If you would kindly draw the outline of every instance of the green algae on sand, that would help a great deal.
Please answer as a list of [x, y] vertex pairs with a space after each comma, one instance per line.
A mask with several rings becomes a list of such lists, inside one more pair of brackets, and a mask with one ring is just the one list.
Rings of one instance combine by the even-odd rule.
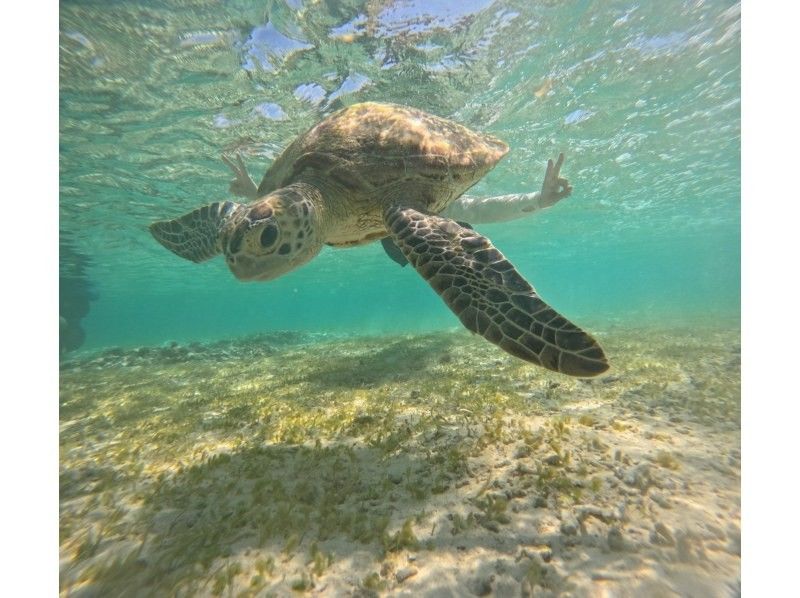
[[[739, 392], [738, 331], [676, 332], [610, 330], [604, 334], [615, 366], [608, 377], [590, 381], [571, 379], [523, 364], [461, 332], [411, 336], [362, 338], [265, 335], [223, 343], [109, 351], [65, 361], [61, 373], [61, 590], [114, 595], [134, 586], [143, 595], [283, 595], [293, 592], [381, 592], [401, 586], [420, 593], [442, 587], [458, 593], [496, 587], [567, 589], [582, 596], [598, 583], [632, 587], [645, 582], [676, 589], [690, 577], [712, 589], [735, 582], [739, 572], [736, 538], [739, 515]], [[673, 529], [674, 545], [658, 543], [661, 528]], [[578, 549], [590, 560], [573, 559]], [[632, 558], [611, 558], [618, 550]]]

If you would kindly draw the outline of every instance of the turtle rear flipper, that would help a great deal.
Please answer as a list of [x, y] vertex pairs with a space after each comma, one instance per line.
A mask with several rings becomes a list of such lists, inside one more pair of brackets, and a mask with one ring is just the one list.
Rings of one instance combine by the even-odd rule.
[[408, 261], [403, 253], [390, 236], [383, 238], [381, 241], [383, 248], [389, 258], [398, 263], [401, 267], [405, 267], [408, 263]]
[[423, 276], [468, 329], [481, 335], [514, 356], [561, 373], [576, 376], [594, 376], [606, 371], [609, 367], [602, 349], [592, 337], [560, 315], [542, 300], [533, 288], [487, 238], [448, 219], [423, 213], [405, 206], [391, 206], [384, 214], [385, 223], [394, 241], [419, 274]]
[[241, 205], [234, 202], [217, 202], [204, 206], [175, 219], [154, 222], [149, 226], [149, 230], [157, 241], [172, 252], [183, 258], [197, 263], [205, 261], [220, 253], [219, 235], [222, 228], [229, 218]]

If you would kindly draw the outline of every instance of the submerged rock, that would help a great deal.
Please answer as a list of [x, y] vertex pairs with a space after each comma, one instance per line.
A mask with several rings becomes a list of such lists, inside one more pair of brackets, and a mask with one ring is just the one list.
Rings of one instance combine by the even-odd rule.
[[494, 575], [488, 576], [481, 576], [474, 579], [470, 582], [469, 586], [472, 593], [477, 596], [489, 596], [492, 592], [492, 583], [494, 580]]
[[642, 491], [646, 490], [647, 488], [652, 482], [650, 467], [647, 463], [642, 463], [627, 470], [623, 477], [623, 481], [629, 486], [634, 487]]
[[547, 455], [543, 460], [544, 463], [551, 466], [557, 466], [561, 464], [562, 460], [560, 455], [554, 452]]
[[625, 541], [622, 532], [618, 527], [615, 526], [610, 528], [608, 532], [607, 539], [608, 545], [610, 550], [615, 551], [621, 551], [625, 550]]
[[653, 531], [651, 533], [650, 539], [653, 544], [665, 546], [675, 546], [675, 540], [671, 532], [667, 526], [661, 522], [657, 522], [654, 527]]
[[398, 583], [402, 583], [411, 577], [416, 575], [418, 573], [418, 569], [414, 567], [405, 567], [400, 569], [396, 572], [395, 577]]

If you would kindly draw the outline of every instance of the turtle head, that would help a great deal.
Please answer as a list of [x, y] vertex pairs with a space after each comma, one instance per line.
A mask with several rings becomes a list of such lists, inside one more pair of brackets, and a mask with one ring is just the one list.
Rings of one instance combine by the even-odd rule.
[[225, 228], [221, 236], [221, 249], [225, 256], [226, 262], [233, 273], [239, 280], [271, 280], [309, 261], [319, 253], [323, 244], [319, 229], [318, 213], [313, 195], [319, 195], [316, 190], [304, 185], [293, 185], [277, 190], [247, 206], [245, 215]]
[[320, 193], [309, 185], [295, 184], [275, 191], [248, 205], [226, 201], [214, 203], [195, 210], [177, 219], [157, 222], [150, 225], [150, 231], [156, 239], [169, 250], [186, 259], [196, 262], [205, 261], [220, 253], [224, 254], [228, 267], [239, 280], [271, 280], [305, 263], [318, 254], [323, 245], [318, 210]]

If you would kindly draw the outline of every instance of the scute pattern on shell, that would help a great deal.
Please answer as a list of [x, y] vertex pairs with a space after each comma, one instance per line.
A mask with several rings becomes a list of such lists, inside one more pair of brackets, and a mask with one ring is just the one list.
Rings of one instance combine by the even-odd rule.
[[309, 168], [316, 169], [325, 176], [333, 175], [363, 190], [384, 188], [396, 181], [419, 179], [423, 184], [435, 186], [428, 199], [451, 201], [485, 174], [508, 152], [508, 146], [499, 139], [473, 131], [462, 125], [413, 108], [391, 104], [369, 102], [349, 106], [329, 116], [296, 139], [275, 161], [262, 180], [258, 192], [262, 195], [296, 181]]
[[356, 150], [374, 152], [380, 155], [431, 157], [433, 165], [443, 166], [443, 162], [437, 162], [438, 157], [444, 158], [450, 167], [478, 168], [495, 164], [509, 150], [505, 143], [493, 137], [475, 132], [460, 124], [428, 114], [413, 108], [391, 104], [363, 103], [354, 105], [339, 112], [326, 119], [309, 132], [308, 141], [321, 151], [331, 151], [343, 146]]

